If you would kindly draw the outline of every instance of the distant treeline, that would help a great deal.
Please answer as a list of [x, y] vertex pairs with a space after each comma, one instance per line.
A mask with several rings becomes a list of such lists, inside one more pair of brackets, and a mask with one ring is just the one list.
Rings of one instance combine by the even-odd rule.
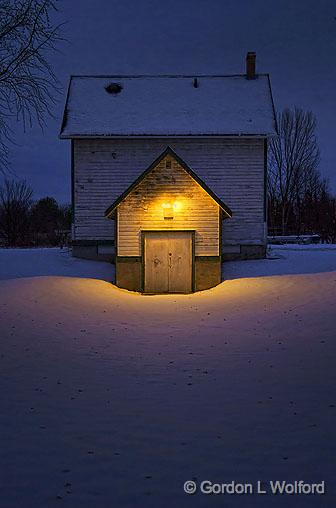
[[328, 181], [322, 177], [319, 169], [320, 155], [315, 132], [316, 128], [316, 119], [312, 113], [295, 108], [294, 110], [287, 109], [278, 115], [278, 136], [271, 139], [269, 146], [268, 189], [268, 227], [270, 235], [286, 235], [319, 234], [323, 242], [336, 243], [336, 200], [329, 188]]
[[33, 192], [29, 185], [24, 181], [10, 180], [5, 180], [0, 187], [0, 244], [4, 246], [13, 247], [36, 246], [53, 246], [62, 245], [67, 242], [71, 226], [71, 209], [70, 205], [59, 205], [55, 199], [51, 197], [45, 197], [35, 201], [32, 199]]

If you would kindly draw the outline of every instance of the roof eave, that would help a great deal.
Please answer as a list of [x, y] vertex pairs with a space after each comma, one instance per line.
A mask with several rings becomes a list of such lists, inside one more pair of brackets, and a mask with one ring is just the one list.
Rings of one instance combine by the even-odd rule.
[[197, 134], [174, 134], [170, 133], [166, 134], [161, 133], [159, 134], [128, 134], [124, 133], [116, 134], [101, 134], [97, 133], [83, 134], [59, 134], [59, 139], [76, 139], [99, 138], [108, 139], [133, 138], [139, 139], [154, 138], [268, 138], [273, 136], [277, 134], [275, 128], [273, 132], [255, 133], [223, 133], [215, 134], [211, 133]]
[[272, 89], [270, 76], [271, 75], [267, 74], [267, 78], [269, 89], [271, 101], [273, 116], [274, 133], [273, 136], [276, 135], [276, 136], [279, 135], [279, 128], [278, 124], [276, 111], [275, 106]]
[[66, 126], [67, 122], [68, 108], [68, 104], [70, 93], [70, 89], [72, 77], [71, 75], [68, 84], [65, 102], [63, 113], [62, 120], [60, 128], [59, 138], [63, 139], [63, 137], [62, 133]]

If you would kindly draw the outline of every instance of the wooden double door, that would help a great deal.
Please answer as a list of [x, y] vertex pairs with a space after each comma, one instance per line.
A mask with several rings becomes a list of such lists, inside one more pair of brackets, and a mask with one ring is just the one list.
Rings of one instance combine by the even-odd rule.
[[143, 248], [144, 272], [144, 292], [149, 293], [190, 293], [193, 289], [193, 231], [149, 231], [143, 233], [144, 237]]

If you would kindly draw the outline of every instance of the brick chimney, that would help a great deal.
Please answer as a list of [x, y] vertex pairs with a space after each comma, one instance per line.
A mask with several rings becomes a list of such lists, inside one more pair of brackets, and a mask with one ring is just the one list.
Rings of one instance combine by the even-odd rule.
[[246, 56], [246, 79], [255, 79], [256, 77], [256, 71], [255, 73], [256, 67], [256, 53], [254, 52], [248, 52]]

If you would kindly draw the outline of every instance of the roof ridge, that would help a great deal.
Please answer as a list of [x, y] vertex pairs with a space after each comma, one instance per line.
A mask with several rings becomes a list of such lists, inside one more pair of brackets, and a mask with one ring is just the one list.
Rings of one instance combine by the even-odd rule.
[[[246, 78], [246, 74], [242, 73], [238, 74], [133, 74], [135, 75], [122, 74], [96, 75], [78, 74], [70, 75], [70, 78], [125, 78], [187, 78], [221, 78], [242, 77]], [[269, 73], [259, 73], [255, 75], [265, 77], [269, 76]]]

